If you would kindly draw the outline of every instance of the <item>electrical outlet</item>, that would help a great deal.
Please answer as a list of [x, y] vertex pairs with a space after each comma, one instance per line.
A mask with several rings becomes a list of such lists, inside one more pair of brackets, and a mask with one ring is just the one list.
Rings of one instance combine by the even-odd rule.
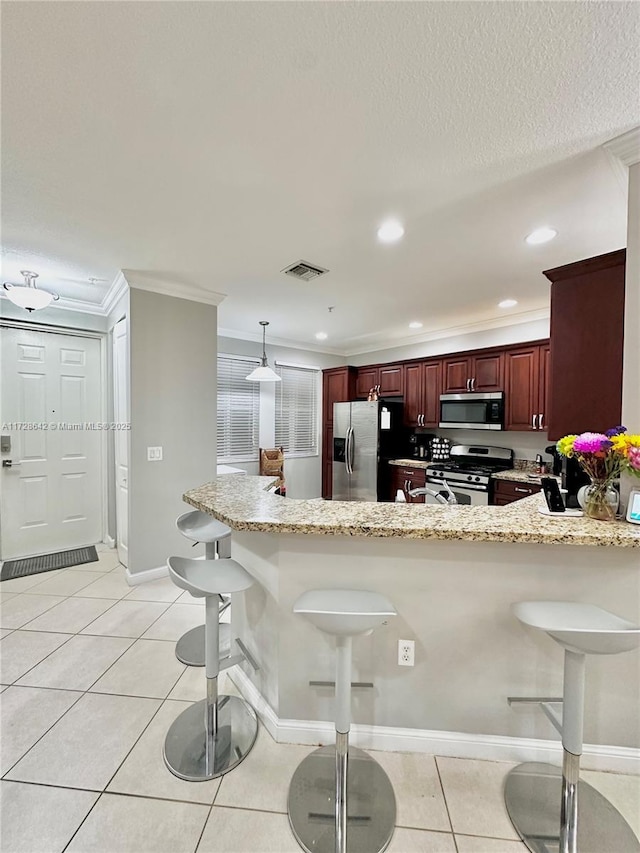
[[160, 447], [147, 447], [147, 461], [162, 461], [163, 457], [163, 449], [160, 445]]
[[415, 660], [415, 641], [411, 640], [406, 640], [400, 639], [398, 642], [398, 665], [403, 666], [414, 666]]

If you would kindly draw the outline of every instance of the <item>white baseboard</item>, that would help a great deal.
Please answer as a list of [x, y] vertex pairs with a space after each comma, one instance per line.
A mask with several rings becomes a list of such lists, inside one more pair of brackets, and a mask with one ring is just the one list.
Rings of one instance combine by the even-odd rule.
[[127, 567], [125, 574], [127, 582], [130, 586], [135, 586], [150, 581], [156, 580], [164, 577], [168, 577], [168, 569], [166, 565], [159, 567], [132, 573], [131, 573]]
[[[385, 751], [422, 753], [448, 757], [516, 762], [541, 761], [561, 765], [562, 751], [560, 742], [537, 739], [417, 729], [361, 725], [356, 724], [351, 727], [350, 741], [359, 748]], [[323, 745], [333, 743], [336, 737], [333, 722], [280, 719], [246, 674], [237, 666], [228, 672], [231, 679], [246, 699], [255, 709], [261, 721], [276, 742], [307, 745]], [[585, 744], [581, 762], [584, 769], [640, 775], [640, 750], [632, 748]]]

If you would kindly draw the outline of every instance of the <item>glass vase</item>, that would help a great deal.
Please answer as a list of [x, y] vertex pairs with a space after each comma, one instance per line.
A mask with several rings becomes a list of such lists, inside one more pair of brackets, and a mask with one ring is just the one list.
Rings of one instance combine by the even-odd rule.
[[591, 485], [585, 486], [583, 498], [583, 507], [585, 516], [598, 520], [609, 521], [615, 520], [619, 499], [618, 493], [609, 480], [597, 480], [593, 479]]

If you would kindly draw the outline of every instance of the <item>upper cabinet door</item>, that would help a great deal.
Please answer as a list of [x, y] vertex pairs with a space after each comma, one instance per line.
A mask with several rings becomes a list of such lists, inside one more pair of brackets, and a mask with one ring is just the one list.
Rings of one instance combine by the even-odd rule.
[[474, 356], [471, 366], [471, 380], [470, 387], [471, 391], [489, 392], [502, 391], [504, 387], [504, 353], [494, 353], [486, 355], [478, 355]]
[[423, 414], [422, 425], [426, 427], [434, 427], [438, 425], [440, 418], [440, 398], [442, 382], [442, 361], [434, 361], [424, 363], [423, 406]]
[[379, 368], [379, 374], [378, 383], [380, 386], [380, 396], [402, 396], [404, 393], [404, 373], [402, 364], [391, 364]]
[[471, 369], [471, 359], [468, 357], [456, 357], [449, 359], [443, 359], [443, 393], [455, 393], [470, 391], [470, 380], [472, 376]]
[[323, 422], [327, 425], [331, 426], [333, 422], [333, 406], [334, 402], [348, 402], [353, 399], [354, 385], [353, 376], [354, 372], [354, 368], [348, 367], [326, 370], [323, 373]]
[[366, 367], [358, 369], [356, 388], [356, 396], [359, 398], [365, 398], [368, 396], [370, 389], [378, 385], [379, 381], [379, 372], [378, 368], [371, 368]]
[[424, 412], [423, 383], [424, 385], [424, 364], [421, 362], [404, 365], [404, 385], [405, 391], [404, 396], [403, 419], [406, 426], [415, 427], [422, 425], [422, 416]]
[[539, 411], [539, 363], [540, 347], [535, 345], [507, 351], [505, 367], [505, 430], [531, 431], [538, 429]]
[[551, 369], [551, 360], [550, 345], [542, 345], [539, 350], [539, 393], [538, 391], [539, 402], [538, 406], [539, 410], [538, 428], [546, 432], [550, 417], [549, 408]]

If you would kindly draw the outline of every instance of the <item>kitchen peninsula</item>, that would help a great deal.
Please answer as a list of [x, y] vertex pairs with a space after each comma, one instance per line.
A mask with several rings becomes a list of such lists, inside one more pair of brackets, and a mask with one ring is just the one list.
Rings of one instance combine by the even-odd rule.
[[[559, 746], [548, 722], [534, 711], [508, 708], [508, 695], [558, 695], [562, 681], [562, 652], [552, 641], [528, 634], [509, 612], [512, 603], [523, 600], [547, 599], [592, 602], [632, 621], [640, 621], [640, 528], [621, 522], [608, 523], [585, 519], [550, 519], [537, 512], [544, 499], [538, 494], [505, 507], [468, 507], [290, 500], [268, 492], [269, 478], [230, 475], [185, 493], [184, 501], [228, 524], [233, 529], [232, 554], [259, 582], [232, 609], [233, 636], [240, 637], [261, 663], [256, 674], [245, 666], [235, 679], [277, 740], [310, 743], [331, 740], [332, 690], [308, 683], [334, 680], [332, 648], [322, 635], [292, 613], [292, 604], [303, 591], [319, 587], [368, 588], [389, 596], [399, 614], [389, 625], [354, 644], [354, 682], [373, 682], [374, 688], [355, 691], [356, 741], [373, 747], [500, 759], [541, 758], [558, 752]], [[590, 660], [590, 683], [596, 687], [587, 696], [585, 741], [599, 747], [585, 752], [585, 765], [637, 772], [640, 725], [637, 708], [640, 685], [639, 652]], [[397, 666], [399, 638], [416, 640], [416, 667]]]

